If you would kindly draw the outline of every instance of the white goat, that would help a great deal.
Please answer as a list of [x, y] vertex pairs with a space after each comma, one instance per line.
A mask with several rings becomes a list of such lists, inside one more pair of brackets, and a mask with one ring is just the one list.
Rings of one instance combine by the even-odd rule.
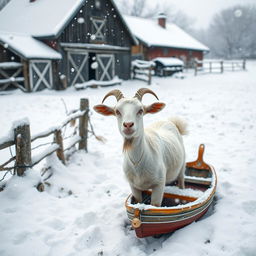
[[138, 90], [133, 98], [125, 98], [120, 90], [112, 90], [105, 96], [102, 102], [108, 97], [112, 95], [116, 97], [117, 103], [114, 108], [102, 104], [94, 106], [94, 110], [99, 113], [106, 116], [113, 115], [117, 117], [118, 125], [121, 134], [124, 138], [123, 150], [124, 152], [124, 158], [123, 169], [131, 188], [133, 195], [138, 202], [142, 202], [142, 191], [152, 189], [151, 205], [160, 206], [162, 201], [165, 184], [174, 181], [178, 178], [179, 187], [184, 189], [185, 152], [183, 144], [182, 135], [186, 133], [186, 125], [181, 119], [169, 119], [166, 121], [159, 121], [154, 123], [149, 127], [144, 130], [143, 123], [143, 115], [150, 113], [152, 114], [161, 111], [166, 105], [160, 102], [154, 103], [148, 106], [144, 106], [141, 101], [144, 94], [149, 93], [158, 98], [154, 92], [146, 88], [142, 88]]

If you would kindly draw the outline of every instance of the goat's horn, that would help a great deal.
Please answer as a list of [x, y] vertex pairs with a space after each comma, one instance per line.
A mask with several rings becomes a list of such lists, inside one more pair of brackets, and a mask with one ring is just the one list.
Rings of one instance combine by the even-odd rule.
[[125, 98], [124, 97], [121, 91], [117, 89], [116, 89], [111, 91], [107, 94], [106, 94], [102, 101], [102, 103], [104, 102], [107, 97], [111, 96], [115, 96], [118, 102], [121, 98]]
[[143, 95], [148, 93], [153, 95], [159, 100], [156, 94], [151, 90], [147, 88], [140, 88], [136, 93], [134, 97], [140, 100], [141, 102]]

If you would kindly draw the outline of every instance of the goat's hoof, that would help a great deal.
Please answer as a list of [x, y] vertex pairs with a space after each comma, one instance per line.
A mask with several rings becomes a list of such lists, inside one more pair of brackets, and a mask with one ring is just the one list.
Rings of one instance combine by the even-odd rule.
[[141, 225], [141, 220], [137, 218], [133, 218], [132, 223], [132, 227], [135, 228], [135, 229], [140, 227]]

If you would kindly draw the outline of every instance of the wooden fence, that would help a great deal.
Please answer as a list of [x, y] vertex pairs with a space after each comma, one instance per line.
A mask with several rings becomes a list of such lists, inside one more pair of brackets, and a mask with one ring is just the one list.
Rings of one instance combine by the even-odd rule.
[[194, 65], [194, 75], [209, 73], [222, 73], [225, 71], [231, 71], [246, 70], [246, 60], [207, 60], [201, 61], [195, 60]]
[[22, 85], [24, 82], [24, 78], [22, 74], [23, 68], [23, 67], [22, 63], [12, 62], [2, 62], [4, 63], [0, 63], [0, 91], [3, 91], [10, 87], [15, 87], [20, 89], [23, 91], [25, 91], [25, 89], [23, 85]]
[[149, 84], [147, 85], [151, 85], [152, 79], [152, 72], [154, 72], [154, 66], [155, 66], [154, 62], [151, 61], [135, 60], [133, 61], [132, 62], [132, 78], [134, 79], [138, 79], [144, 81], [145, 81]]
[[[88, 99], [82, 98], [80, 101], [80, 108], [72, 112], [64, 122], [60, 125], [35, 135], [31, 137], [30, 131], [30, 127], [29, 122], [23, 121], [14, 126], [13, 130], [13, 134], [14, 134], [12, 139], [1, 142], [0, 146], [0, 150], [2, 150], [12, 146], [15, 146], [16, 155], [11, 158], [0, 166], [0, 171], [5, 171], [6, 173], [9, 171], [14, 170], [14, 174], [19, 176], [23, 176], [26, 170], [33, 167], [48, 156], [55, 152], [57, 156], [65, 165], [66, 161], [64, 152], [72, 148], [78, 143], [79, 150], [85, 150], [87, 153], [88, 124], [89, 122], [89, 103]], [[64, 150], [63, 143], [62, 130], [70, 123], [74, 122], [77, 119], [79, 119], [78, 134], [73, 134], [71, 142]], [[50, 146], [40, 154], [36, 155], [32, 155], [31, 143], [39, 139], [49, 137], [47, 136], [54, 135], [54, 138]], [[14, 165], [11, 167], [6, 167], [11, 163], [14, 162]], [[1, 185], [0, 190], [1, 192]]]

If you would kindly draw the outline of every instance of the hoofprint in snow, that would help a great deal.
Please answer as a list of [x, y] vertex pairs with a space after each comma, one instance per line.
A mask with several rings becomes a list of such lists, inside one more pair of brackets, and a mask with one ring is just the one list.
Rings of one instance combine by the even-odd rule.
[[[189, 124], [189, 135], [184, 137], [188, 161], [196, 160], [198, 145], [205, 142], [206, 147], [204, 160], [215, 167], [218, 177], [217, 202], [213, 211], [202, 220], [177, 231], [171, 235], [165, 235], [158, 239], [152, 238], [138, 239], [130, 228], [124, 205], [125, 200], [130, 190], [122, 172], [122, 140], [119, 134], [115, 118], [92, 114], [91, 119], [97, 134], [103, 136], [108, 140], [106, 144], [101, 144], [92, 137], [89, 141], [89, 153], [77, 152], [71, 157], [67, 166], [62, 165], [53, 154], [47, 160], [53, 167], [54, 176], [48, 181], [52, 184], [43, 193], [39, 193], [34, 186], [40, 178], [39, 174], [40, 166], [35, 166], [33, 170], [29, 170], [24, 178], [14, 177], [0, 195], [0, 239], [1, 243], [0, 254], [4, 256], [21, 255], [90, 255], [161, 255], [213, 255], [256, 255], [256, 249], [256, 170], [255, 150], [256, 134], [256, 103], [255, 99], [256, 91], [256, 62], [248, 62], [248, 71], [219, 74], [205, 75], [194, 77], [189, 73], [181, 80], [173, 78], [154, 78], [151, 88], [167, 106], [163, 111], [155, 115], [145, 116], [145, 124], [175, 115], [185, 118]], [[1, 137], [9, 137], [9, 132], [13, 121], [25, 117], [30, 121], [32, 135], [40, 133], [51, 127], [58, 125], [65, 119], [65, 109], [61, 101], [62, 97], [69, 109], [77, 109], [80, 97], [89, 97], [91, 106], [99, 103], [110, 88], [79, 90], [70, 89], [60, 92], [46, 90], [40, 93], [26, 94], [19, 91], [4, 93], [0, 97]], [[126, 95], [131, 97], [138, 88], [145, 87], [145, 83], [136, 80], [124, 82], [119, 88]], [[0, 162], [4, 162], [9, 156], [9, 151], [1, 151]], [[144, 102], [149, 103], [155, 100], [149, 95], [145, 95]], [[115, 99], [109, 98], [106, 103], [111, 105], [115, 104]]]

